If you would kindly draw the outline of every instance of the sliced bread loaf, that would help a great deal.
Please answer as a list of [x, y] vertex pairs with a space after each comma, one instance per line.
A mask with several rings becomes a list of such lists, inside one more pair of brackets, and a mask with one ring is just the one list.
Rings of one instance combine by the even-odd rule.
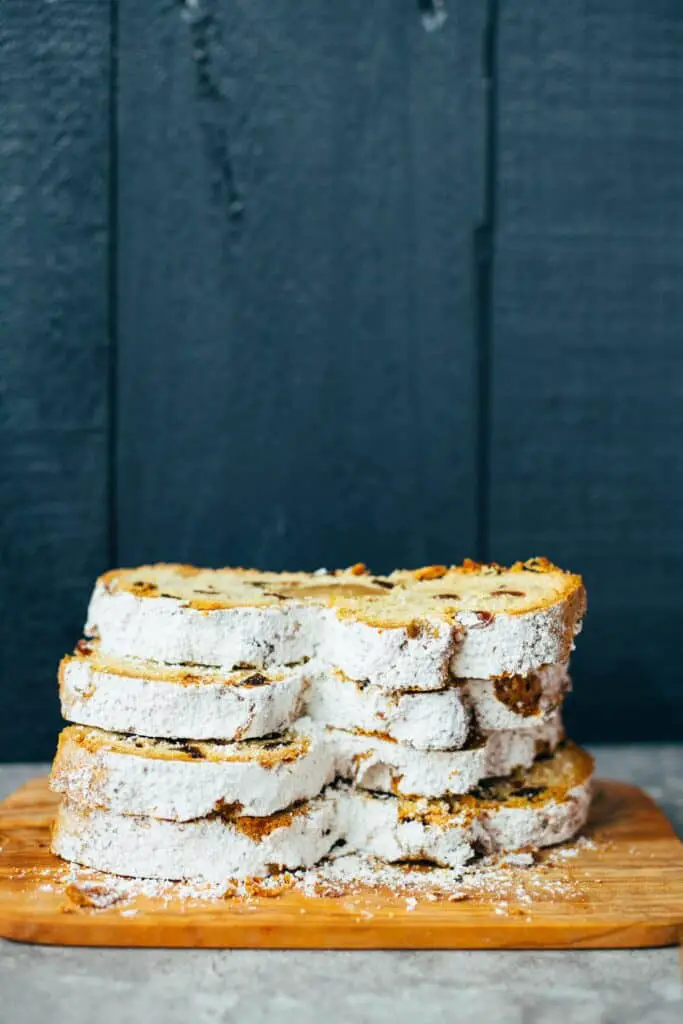
[[329, 743], [316, 727], [300, 719], [296, 731], [266, 740], [250, 740], [229, 744], [200, 741], [180, 741], [153, 739], [109, 733], [92, 727], [69, 726], [61, 734], [50, 777], [50, 786], [71, 804], [108, 809], [116, 813], [186, 821], [230, 808], [236, 813], [265, 816], [298, 802], [318, 795], [335, 774], [334, 753]]
[[338, 791], [338, 830], [345, 840], [343, 852], [361, 852], [387, 861], [408, 860], [427, 860], [445, 867], [457, 868], [468, 862], [476, 854], [552, 845], [573, 837], [585, 823], [589, 809], [593, 763], [589, 755], [569, 741], [559, 747], [553, 756], [539, 760], [529, 768], [515, 772], [511, 779], [483, 782], [473, 794], [441, 800], [406, 799], [348, 789]]
[[96, 641], [81, 641], [75, 652], [62, 660], [59, 671], [59, 691], [63, 717], [70, 722], [149, 737], [238, 740], [264, 736], [282, 731], [298, 717], [307, 677], [306, 665], [300, 665], [273, 671], [246, 669], [228, 671], [207, 667], [171, 665], [101, 654]]
[[481, 731], [531, 728], [560, 705], [570, 685], [565, 665], [547, 666], [527, 676], [502, 677], [495, 680], [461, 680], [435, 691], [390, 691], [363, 681], [352, 680], [339, 670], [309, 662], [280, 669], [238, 669], [230, 671], [207, 667], [171, 665], [101, 654], [97, 641], [80, 641], [74, 653], [63, 658], [58, 674], [62, 714], [68, 721], [112, 731], [159, 738], [231, 741], [262, 737], [283, 731], [304, 712], [316, 721], [342, 728], [386, 733], [389, 737], [421, 749], [456, 749], [466, 744], [473, 725]]
[[540, 722], [551, 717], [562, 702], [570, 684], [565, 664], [545, 667], [527, 676], [502, 677], [496, 680], [462, 680], [443, 689], [431, 691], [389, 691], [365, 682], [353, 681], [336, 668], [312, 671], [305, 698], [307, 713], [313, 720], [343, 729], [376, 733], [423, 750], [459, 749], [466, 745], [473, 731], [485, 732], [501, 730], [534, 730]]
[[371, 576], [362, 565], [332, 573], [268, 573], [239, 569], [203, 570], [181, 565], [161, 565], [111, 571], [98, 580], [90, 603], [86, 633], [99, 638], [102, 653], [119, 657], [136, 657], [170, 663], [261, 668], [316, 657], [354, 679], [365, 680], [388, 690], [441, 689], [451, 676], [485, 678], [532, 672], [545, 665], [567, 661], [586, 606], [581, 578], [560, 570], [544, 559], [536, 559], [508, 568], [467, 562], [459, 567], [430, 566], [420, 570], [396, 572], [389, 577]]
[[232, 878], [261, 877], [276, 870], [312, 867], [343, 840], [340, 852], [358, 851], [385, 861], [428, 860], [446, 867], [459, 868], [478, 854], [541, 847], [574, 837], [587, 819], [593, 761], [584, 751], [566, 742], [551, 756], [506, 780], [491, 780], [468, 796], [436, 800], [406, 800], [336, 786], [317, 799], [267, 817], [245, 817], [226, 812], [190, 822], [141, 818], [64, 801], [59, 810], [52, 837], [52, 851], [61, 857], [96, 869], [135, 877], [224, 881]]
[[335, 748], [338, 773], [361, 788], [395, 795], [437, 797], [449, 794], [464, 794], [474, 790], [485, 778], [506, 776], [519, 767], [529, 767], [540, 753], [554, 750], [564, 736], [560, 713], [555, 711], [549, 718], [538, 721], [532, 728], [494, 732], [485, 737], [473, 739], [467, 748], [456, 750], [420, 750], [382, 735], [328, 728], [327, 732]]
[[311, 867], [327, 854], [338, 839], [336, 806], [333, 798], [324, 796], [266, 817], [220, 815], [184, 822], [118, 814], [111, 810], [62, 801], [52, 832], [51, 850], [62, 858], [98, 870], [133, 877], [175, 880], [190, 879], [221, 881], [237, 878], [266, 876], [278, 870]]

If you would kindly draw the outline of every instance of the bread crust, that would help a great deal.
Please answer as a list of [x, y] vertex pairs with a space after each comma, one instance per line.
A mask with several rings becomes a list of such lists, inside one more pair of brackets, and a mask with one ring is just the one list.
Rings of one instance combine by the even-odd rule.
[[308, 674], [305, 663], [278, 671], [246, 669], [230, 671], [193, 666], [168, 666], [153, 662], [100, 656], [97, 645], [82, 642], [74, 654], [63, 658], [59, 668], [59, 691], [62, 714], [67, 721], [109, 730], [151, 737], [207, 739], [234, 741], [265, 736], [288, 728], [300, 715]]
[[553, 751], [564, 737], [560, 712], [556, 712], [546, 720], [542, 720], [529, 729], [492, 732], [467, 749], [420, 751], [381, 735], [327, 728], [328, 733], [336, 749], [338, 773], [362, 789], [408, 797], [415, 795], [429, 797], [465, 794], [475, 789], [486, 778], [507, 776], [516, 769], [530, 767], [541, 752]]
[[251, 827], [254, 819], [236, 817], [228, 820], [218, 816], [183, 822], [116, 814], [109, 810], [62, 801], [50, 839], [52, 852], [65, 859], [98, 870], [134, 877], [174, 880], [191, 879], [211, 881], [226, 881], [232, 878], [263, 877], [278, 869], [293, 869], [311, 867], [323, 858], [337, 842], [335, 804], [330, 798], [320, 797], [285, 813], [263, 819], [261, 831], [254, 833]]
[[127, 816], [63, 801], [52, 834], [53, 853], [94, 869], [137, 877], [226, 881], [232, 878], [261, 877], [276, 868], [312, 867], [343, 839], [345, 852], [357, 851], [388, 861], [423, 858], [445, 867], [458, 868], [473, 860], [478, 853], [507, 852], [554, 844], [572, 838], [585, 823], [589, 809], [593, 766], [591, 757], [568, 742], [556, 754], [506, 782], [507, 792], [496, 792], [494, 782], [490, 792], [444, 801], [411, 801], [334, 786], [317, 799], [263, 820], [259, 829], [251, 830], [252, 819], [213, 817], [185, 823]]
[[513, 673], [527, 674], [545, 665], [567, 661], [585, 609], [585, 594], [581, 578], [558, 569], [545, 559], [534, 559], [508, 568], [467, 562], [460, 566], [396, 572], [388, 577], [371, 576], [356, 569], [322, 574], [273, 574], [241, 569], [215, 571], [164, 565], [112, 571], [98, 580], [90, 603], [86, 633], [99, 637], [102, 651], [113, 656], [146, 658], [167, 663], [194, 663], [229, 668], [244, 664], [260, 669], [313, 657], [355, 679], [365, 679], [387, 690], [440, 689], [453, 676], [487, 678]]
[[585, 825], [590, 804], [593, 763], [588, 754], [568, 742], [554, 756], [543, 762], [543, 771], [539, 772], [536, 765], [529, 770], [517, 772], [507, 783], [507, 792], [494, 799], [484, 785], [480, 794], [441, 800], [408, 800], [354, 790], [341, 791], [339, 799], [340, 830], [345, 837], [348, 852], [358, 851], [387, 861], [425, 859], [443, 867], [458, 868], [471, 861], [477, 852], [488, 854], [549, 846], [572, 838]]
[[61, 733], [50, 777], [50, 786], [72, 804], [109, 809], [117, 813], [183, 821], [199, 818], [230, 808], [244, 815], [266, 816], [298, 802], [316, 797], [335, 776], [335, 758], [317, 728], [302, 719], [292, 734], [265, 740], [254, 740], [231, 744], [192, 741], [174, 742], [113, 734], [94, 728], [70, 726]]

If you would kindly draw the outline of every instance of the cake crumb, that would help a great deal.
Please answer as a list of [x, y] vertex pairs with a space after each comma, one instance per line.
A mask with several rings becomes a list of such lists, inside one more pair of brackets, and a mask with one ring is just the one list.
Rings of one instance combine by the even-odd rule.
[[72, 903], [81, 908], [106, 909], [121, 901], [121, 897], [117, 892], [105, 885], [88, 882], [84, 882], [80, 884], [74, 883], [68, 884], [65, 890], [66, 895]]
[[[243, 911], [256, 910], [264, 898], [273, 899], [291, 890], [307, 898], [344, 899], [359, 921], [370, 919], [377, 908], [376, 899], [387, 894], [404, 898], [406, 912], [412, 912], [421, 900], [457, 902], [474, 900], [490, 904], [498, 915], [508, 914], [512, 905], [515, 914], [526, 914], [535, 904], [557, 900], [579, 900], [583, 894], [582, 883], [562, 872], [563, 865], [586, 851], [603, 849], [595, 841], [583, 838], [566, 845], [535, 853], [531, 851], [485, 856], [461, 868], [445, 868], [424, 864], [389, 864], [364, 855], [346, 854], [307, 870], [281, 871], [260, 879], [226, 879], [219, 882], [135, 879], [106, 874], [74, 865], [69, 866], [54, 887], [54, 891], [65, 891], [73, 904], [96, 911], [116, 905], [126, 917], [139, 912], [129, 904], [142, 897], [164, 905], [180, 902], [194, 904], [210, 901], [236, 900]], [[299, 906], [299, 914], [305, 914], [308, 908]], [[41, 891], [53, 891], [52, 887], [44, 885]]]

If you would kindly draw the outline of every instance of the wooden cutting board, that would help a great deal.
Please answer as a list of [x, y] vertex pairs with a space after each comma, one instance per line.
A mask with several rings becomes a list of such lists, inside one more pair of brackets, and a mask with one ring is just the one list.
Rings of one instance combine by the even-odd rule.
[[28, 783], [0, 805], [0, 935], [20, 941], [73, 945], [185, 947], [352, 948], [494, 948], [631, 947], [672, 945], [683, 937], [683, 848], [660, 809], [641, 790], [618, 782], [599, 782], [586, 838], [566, 857], [551, 854], [536, 867], [512, 869], [510, 892], [474, 895], [458, 902], [375, 890], [338, 897], [307, 897], [291, 890], [277, 896], [185, 901], [140, 896], [102, 909], [81, 905], [80, 892], [67, 882], [68, 868], [49, 853], [49, 832], [56, 802], [44, 777]]

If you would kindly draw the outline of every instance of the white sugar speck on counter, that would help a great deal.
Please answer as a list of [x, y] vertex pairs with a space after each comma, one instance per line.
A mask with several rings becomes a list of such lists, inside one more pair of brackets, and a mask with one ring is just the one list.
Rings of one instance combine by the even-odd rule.
[[[220, 882], [185, 881], [181, 882], [126, 878], [72, 865], [53, 890], [58, 891], [63, 885], [70, 900], [76, 905], [94, 910], [116, 907], [122, 915], [131, 916], [138, 911], [130, 908], [130, 903], [139, 898], [147, 898], [167, 905], [178, 902], [237, 901], [246, 909], [254, 909], [253, 902], [261, 897], [272, 898], [293, 890], [308, 898], [345, 898], [349, 908], [357, 912], [358, 920], [368, 920], [378, 908], [377, 899], [390, 894], [405, 898], [405, 911], [413, 911], [419, 902], [443, 900], [455, 903], [473, 899], [493, 905], [497, 915], [508, 914], [512, 906], [527, 913], [536, 902], [579, 898], [582, 884], [562, 873], [563, 864], [586, 850], [599, 849], [594, 840], [580, 839], [572, 844], [549, 851], [542, 856], [526, 851], [484, 857], [461, 869], [450, 869], [422, 864], [389, 864], [362, 855], [348, 854], [306, 870], [283, 871], [261, 879], [230, 879]], [[45, 884], [42, 891], [52, 891], [53, 887]]]
[[529, 852], [519, 852], [517, 853], [509, 853], [504, 858], [503, 866], [518, 867], [530, 867], [536, 862], [533, 854]]

